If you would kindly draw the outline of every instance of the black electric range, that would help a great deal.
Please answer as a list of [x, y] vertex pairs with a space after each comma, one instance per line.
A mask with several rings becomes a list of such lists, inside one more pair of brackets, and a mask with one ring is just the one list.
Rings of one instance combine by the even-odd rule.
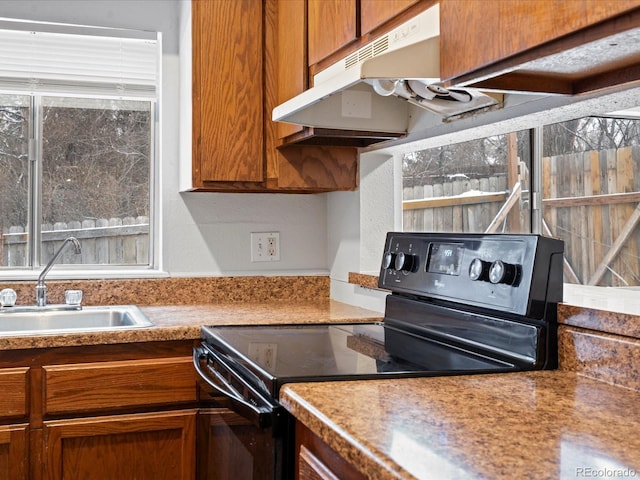
[[[534, 235], [483, 234], [389, 233], [384, 247], [378, 286], [388, 290], [383, 322], [373, 323], [252, 326], [208, 326], [202, 328], [201, 346], [194, 351], [194, 362], [202, 385], [213, 397], [224, 396], [234, 409], [261, 430], [269, 429], [271, 438], [286, 437], [284, 451], [288, 451], [286, 428], [280, 428], [287, 416], [277, 401], [281, 385], [292, 382], [368, 379], [491, 373], [555, 368], [557, 364], [557, 305], [562, 299], [564, 243], [560, 240]], [[288, 478], [287, 464], [281, 453], [265, 478]], [[259, 478], [255, 472], [250, 478]]]

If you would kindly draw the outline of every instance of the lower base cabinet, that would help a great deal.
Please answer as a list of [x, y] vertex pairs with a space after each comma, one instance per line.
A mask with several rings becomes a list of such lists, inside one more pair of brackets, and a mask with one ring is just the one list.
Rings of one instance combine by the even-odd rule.
[[28, 437], [29, 427], [25, 424], [19, 424], [15, 425], [10, 425], [0, 426], [0, 479], [25, 480], [28, 478]]
[[192, 362], [193, 340], [15, 350], [0, 350], [0, 441], [0, 480], [194, 480], [196, 476], [196, 425], [199, 405], [195, 374]]
[[44, 475], [45, 480], [108, 480], [117, 479], [192, 480], [195, 476], [195, 430], [197, 409], [187, 410], [63, 420], [43, 422], [43, 438], [45, 446]]
[[296, 479], [301, 480], [365, 480], [367, 477], [361, 473], [328, 445], [319, 437], [301, 423], [296, 421]]

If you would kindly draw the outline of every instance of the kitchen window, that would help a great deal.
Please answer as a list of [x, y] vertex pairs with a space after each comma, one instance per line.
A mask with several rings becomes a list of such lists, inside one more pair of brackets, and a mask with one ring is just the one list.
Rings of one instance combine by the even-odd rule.
[[538, 233], [563, 239], [565, 243], [564, 278], [567, 283], [600, 286], [634, 287], [640, 284], [640, 121], [632, 110], [605, 116], [579, 118], [534, 129], [515, 132], [407, 153], [402, 156], [403, 188], [402, 216], [404, 231]]
[[464, 232], [472, 233], [491, 232], [525, 233], [530, 231], [530, 213], [529, 206], [531, 151], [530, 131], [524, 130], [408, 153], [403, 156], [403, 225], [405, 231]]
[[158, 33], [5, 20], [0, 22], [0, 170], [0, 271], [16, 273], [39, 269], [49, 260], [67, 236], [77, 237], [83, 247], [81, 256], [65, 251], [58, 261], [68, 269], [123, 270], [154, 268], [156, 263], [154, 227], [155, 168], [157, 152], [157, 111], [161, 41]]

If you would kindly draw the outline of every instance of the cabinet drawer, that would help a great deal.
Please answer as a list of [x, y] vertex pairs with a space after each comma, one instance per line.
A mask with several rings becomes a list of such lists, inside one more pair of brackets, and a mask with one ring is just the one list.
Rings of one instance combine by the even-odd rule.
[[27, 383], [29, 367], [15, 368], [0, 369], [0, 392], [3, 392], [0, 396], [0, 419], [24, 417], [27, 413]]
[[44, 390], [43, 395], [44, 413], [47, 415], [137, 407], [144, 407], [192, 402], [196, 400], [196, 381], [191, 357], [105, 362], [48, 366], [43, 367]]

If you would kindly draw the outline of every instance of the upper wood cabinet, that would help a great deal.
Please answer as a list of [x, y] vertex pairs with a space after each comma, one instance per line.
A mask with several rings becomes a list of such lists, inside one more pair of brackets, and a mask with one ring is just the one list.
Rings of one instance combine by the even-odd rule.
[[192, 5], [193, 90], [193, 170], [194, 186], [203, 187], [208, 182], [260, 182], [264, 181], [263, 52], [263, 2], [256, 0], [213, 1], [193, 0]]
[[[308, 84], [306, 46], [306, 37], [307, 33], [305, 19], [306, 15], [305, 0], [278, 0], [276, 13], [277, 23], [275, 27], [275, 46], [276, 58], [272, 61], [276, 64], [278, 81], [274, 82], [276, 93], [276, 105], [284, 102], [304, 91]], [[301, 131], [303, 127], [297, 125], [277, 122], [276, 126], [278, 139]]]
[[364, 35], [369, 33], [387, 21], [391, 19], [412, 5], [417, 3], [421, 0], [360, 0], [360, 14], [361, 30], [360, 34]]
[[308, 0], [308, 50], [309, 64], [313, 65], [356, 39], [359, 34], [357, 16], [357, 0]]
[[303, 91], [307, 84], [305, 0], [193, 0], [191, 4], [192, 54], [192, 190], [199, 191], [312, 193], [339, 190], [351, 190], [357, 187], [357, 150], [353, 148], [334, 148], [302, 145], [284, 146], [281, 138], [300, 132], [301, 127], [271, 122], [271, 112], [276, 105]]
[[640, 0], [574, 0], [552, 1], [488, 0], [440, 0], [441, 76], [447, 85], [473, 86], [487, 89], [575, 94], [591, 91], [640, 79], [640, 53], [632, 40], [640, 36]]

